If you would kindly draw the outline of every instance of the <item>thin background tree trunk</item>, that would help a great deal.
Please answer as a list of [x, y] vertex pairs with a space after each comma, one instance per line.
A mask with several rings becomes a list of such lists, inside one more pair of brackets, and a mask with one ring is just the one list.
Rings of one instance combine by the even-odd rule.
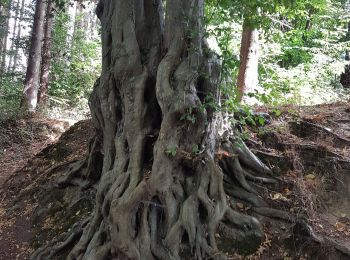
[[247, 21], [245, 20], [243, 24], [243, 29], [242, 34], [240, 54], [240, 64], [239, 71], [237, 79], [237, 100], [242, 101], [245, 94], [252, 92], [257, 88], [258, 84], [258, 73], [259, 37], [258, 30], [251, 27]]
[[46, 105], [47, 101], [48, 90], [49, 80], [51, 61], [51, 53], [52, 41], [51, 37], [52, 33], [54, 19], [53, 8], [53, 4], [52, 0], [48, 0], [46, 14], [46, 18], [44, 28], [44, 39], [42, 51], [42, 60], [40, 80], [40, 87], [38, 95], [38, 103], [44, 106]]
[[3, 23], [5, 24], [4, 29], [4, 33], [1, 39], [1, 47], [0, 51], [1, 55], [0, 72], [0, 76], [2, 76], [6, 71], [6, 65], [7, 47], [7, 41], [9, 29], [10, 13], [12, 2], [13, 1], [9, 0], [8, 4], [4, 9], [5, 22]]
[[16, 41], [17, 29], [19, 17], [20, 8], [21, 0], [17, 0], [16, 6], [15, 9], [14, 21], [12, 35], [11, 43], [10, 48], [10, 56], [7, 69], [8, 73], [11, 70], [14, 57], [15, 54], [14, 51], [16, 45]]
[[23, 20], [25, 4], [25, 0], [22, 0], [20, 13], [19, 22], [17, 33], [16, 42], [16, 47], [14, 55], [13, 64], [12, 69], [11, 67], [11, 72], [14, 73], [16, 71], [19, 57], [19, 46], [21, 39], [21, 34], [22, 26], [21, 24]]
[[72, 37], [70, 50], [72, 50], [75, 46], [74, 47], [75, 40], [77, 37], [81, 37], [84, 32], [83, 25], [83, 7], [81, 3], [77, 1], [76, 6], [74, 20], [74, 25]]
[[37, 0], [36, 4], [34, 20], [28, 61], [25, 83], [24, 92], [24, 105], [22, 101], [22, 107], [26, 106], [29, 112], [35, 112], [37, 104], [37, 98], [39, 87], [40, 72], [41, 52], [42, 42], [44, 29], [43, 28], [45, 14], [46, 8], [46, 0]]

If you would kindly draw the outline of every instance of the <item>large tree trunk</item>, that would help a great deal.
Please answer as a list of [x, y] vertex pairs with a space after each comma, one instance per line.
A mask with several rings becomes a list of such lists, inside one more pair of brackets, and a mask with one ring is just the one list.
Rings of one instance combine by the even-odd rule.
[[[256, 208], [267, 207], [246, 179], [261, 182], [275, 181], [253, 175], [256, 171], [260, 174], [269, 173], [269, 169], [258, 161], [241, 141], [234, 147], [228, 138], [217, 142], [217, 130], [219, 126], [216, 115], [205, 101], [207, 97], [218, 99], [216, 81], [219, 69], [204, 40], [202, 27], [204, 0], [180, 0], [166, 1], [165, 16], [161, 0], [147, 1], [103, 0], [98, 4], [97, 13], [102, 23], [102, 73], [94, 88], [90, 101], [91, 112], [98, 135], [93, 143], [86, 170], [81, 173], [86, 182], [99, 180], [94, 210], [89, 219], [83, 222], [84, 231], [74, 228], [67, 241], [57, 247], [42, 248], [35, 252], [31, 259], [50, 259], [57, 252], [80, 236], [80, 240], [69, 253], [68, 259], [183, 259], [190, 256], [198, 259], [223, 257], [216, 233], [220, 234], [220, 242], [228, 241], [234, 246], [254, 251], [261, 242], [262, 234], [259, 223], [255, 218], [237, 212], [228, 195], [248, 201]], [[69, 183], [69, 175], [77, 177], [77, 173], [70, 168], [65, 179]], [[219, 145], [220, 151], [216, 161], [213, 154]], [[98, 160], [102, 157], [101, 168]]]
[[46, 8], [46, 0], [37, 0], [36, 4], [33, 27], [32, 31], [31, 42], [28, 60], [24, 90], [24, 98], [22, 103], [22, 107], [26, 107], [29, 112], [35, 112], [37, 105], [37, 99], [39, 87], [40, 70], [41, 56], [41, 51], [43, 35], [44, 30], [43, 29], [44, 20]]
[[41, 67], [40, 82], [40, 86], [38, 96], [38, 103], [44, 106], [47, 104], [48, 90], [49, 80], [51, 61], [51, 51], [52, 41], [51, 37], [52, 33], [54, 17], [53, 12], [53, 2], [50, 0], [48, 0], [47, 4], [46, 17], [44, 28], [44, 40], [42, 50], [42, 60]]
[[237, 100], [241, 102], [243, 98], [244, 100], [244, 95], [248, 93], [253, 92], [257, 89], [258, 83], [258, 69], [259, 47], [259, 35], [258, 30], [252, 27], [245, 18], [243, 25], [240, 54], [240, 64], [239, 71], [237, 79]]

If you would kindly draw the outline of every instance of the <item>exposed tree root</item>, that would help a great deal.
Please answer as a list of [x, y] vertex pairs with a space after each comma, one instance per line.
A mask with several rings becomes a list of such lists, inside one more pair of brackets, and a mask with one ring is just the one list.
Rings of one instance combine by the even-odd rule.
[[100, 151], [100, 147], [99, 140], [98, 136], [95, 136], [91, 141], [89, 147], [89, 151], [88, 155], [85, 159], [70, 163], [68, 166], [58, 179], [56, 183], [58, 186], [62, 188], [69, 185], [79, 186], [83, 188], [88, 188], [92, 184], [99, 180], [102, 170], [102, 163], [103, 157]]
[[252, 207], [251, 210], [256, 213], [263, 216], [273, 218], [277, 218], [285, 221], [294, 223], [296, 218], [290, 214], [284, 211], [266, 207]]
[[341, 148], [348, 147], [350, 146], [350, 140], [340, 136], [336, 133], [329, 129], [317, 124], [302, 120], [300, 122], [300, 120], [296, 122], [295, 121], [289, 122], [289, 124], [292, 129], [292, 133], [296, 135], [297, 136], [305, 138], [312, 137], [313, 137], [313, 139], [319, 138], [319, 135], [326, 135], [332, 138], [332, 140], [337, 146]]
[[[140, 257], [147, 255], [146, 259], [171, 259], [181, 259], [181, 252], [193, 252], [197, 259], [204, 259], [207, 255], [219, 260], [223, 257], [216, 243], [216, 232], [220, 233], [220, 240], [230, 239], [237, 245], [244, 245], [248, 239], [252, 243], [246, 247], [244, 252], [252, 252], [260, 244], [263, 234], [259, 223], [255, 218], [237, 212], [227, 204], [227, 195], [237, 198], [253, 206], [252, 210], [260, 215], [279, 218], [290, 221], [291, 217], [278, 210], [268, 209], [266, 203], [251, 186], [248, 179], [254, 182], [261, 182], [275, 184], [278, 180], [268, 177], [254, 176], [252, 170], [243, 168], [238, 156], [234, 155], [220, 158], [223, 174], [211, 158], [205, 157], [197, 158], [193, 167], [197, 170], [185, 179], [174, 179], [170, 182], [161, 174], [157, 177], [146, 179], [140, 182], [135, 191], [130, 190], [130, 174], [116, 176], [114, 169], [102, 176], [98, 190], [97, 203], [93, 217], [86, 228], [72, 233], [65, 242], [58, 245], [39, 249], [31, 259], [48, 259], [75, 241], [79, 235], [80, 239], [67, 259], [103, 259], [107, 257], [115, 257], [119, 259], [144, 259]], [[123, 240], [113, 240], [112, 232], [108, 230], [105, 220], [113, 221], [112, 215], [123, 221], [113, 224], [117, 232], [126, 232], [130, 237], [123, 236]], [[167, 184], [160, 189], [156, 183], [162, 177]], [[230, 144], [226, 141], [224, 147], [231, 152], [236, 145]], [[118, 198], [122, 201], [116, 205], [112, 204], [113, 198]], [[176, 160], [189, 160], [182, 155], [176, 156]], [[245, 160], [246, 164], [249, 159], [256, 161], [257, 157], [253, 156]], [[163, 237], [162, 242], [155, 239], [159, 234]], [[135, 209], [130, 216], [130, 206]], [[224, 188], [219, 184], [224, 182]], [[144, 252], [138, 253], [143, 248]], [[238, 170], [238, 174], [233, 173]]]
[[315, 251], [320, 251], [320, 248], [322, 254], [322, 248], [326, 248], [326, 254], [322, 255], [318, 252], [315, 253], [315, 255], [319, 255], [322, 258], [327, 258], [327, 254], [330, 251], [335, 251], [331, 259], [350, 259], [350, 249], [343, 245], [339, 243], [335, 240], [329, 237], [323, 237], [316, 235], [311, 226], [307, 224], [304, 220], [298, 219], [295, 223], [293, 230], [294, 235], [300, 239], [298, 243], [302, 246], [307, 246], [311, 247]]
[[89, 218], [85, 220], [77, 223], [73, 225], [70, 232], [67, 237], [63, 242], [54, 242], [47, 246], [44, 246], [38, 249], [32, 254], [30, 258], [31, 260], [42, 259], [51, 259], [58, 254], [63, 250], [69, 247], [73, 246], [80, 237], [83, 231], [84, 226], [88, 223], [89, 219]]
[[231, 140], [234, 145], [234, 152], [237, 153], [239, 158], [243, 165], [244, 165], [253, 170], [258, 174], [262, 174], [262, 175], [266, 174], [271, 175], [272, 171], [256, 157], [241, 139], [235, 139]]
[[[68, 171], [65, 169], [72, 167], [74, 168], [74, 165], [80, 165], [80, 161], [78, 160], [74, 160], [72, 161], [64, 162], [54, 166], [47, 170], [42, 172], [38, 177], [31, 181], [31, 182], [26, 188], [21, 190], [19, 194], [14, 199], [12, 204], [14, 205], [16, 204], [24, 198], [26, 197], [30, 197], [36, 192], [37, 192], [40, 187], [39, 186], [40, 181], [41, 181], [52, 173], [58, 171]], [[7, 182], [11, 182], [11, 178], [7, 180]], [[45, 183], [44, 185], [50, 185], [46, 183]]]

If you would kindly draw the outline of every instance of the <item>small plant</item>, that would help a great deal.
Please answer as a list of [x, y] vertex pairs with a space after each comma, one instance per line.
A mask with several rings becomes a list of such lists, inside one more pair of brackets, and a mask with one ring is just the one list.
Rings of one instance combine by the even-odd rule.
[[196, 144], [192, 146], [192, 154], [193, 154], [195, 155], [199, 153], [199, 146]]
[[258, 115], [258, 117], [257, 115], [255, 119], [259, 124], [260, 126], [264, 126], [266, 122], [265, 118], [262, 116]]
[[176, 156], [178, 147], [176, 146], [172, 146], [170, 147], [165, 151], [168, 156], [176, 157], [174, 156]]
[[[250, 135], [249, 131], [244, 130], [241, 134], [240, 132], [240, 138], [243, 140], [249, 140], [250, 136]], [[240, 148], [242, 148], [242, 144], [240, 144], [236, 145]]]
[[183, 114], [180, 118], [181, 121], [185, 120], [191, 122], [189, 123], [195, 124], [196, 120], [196, 118], [193, 112], [193, 109], [190, 107], [185, 114]]
[[276, 117], [277, 117], [281, 116], [282, 112], [281, 110], [277, 109], [273, 109], [272, 111]]
[[288, 108], [288, 114], [289, 114], [296, 118], [299, 117], [299, 114], [297, 110], [295, 109], [290, 108], [289, 110]]

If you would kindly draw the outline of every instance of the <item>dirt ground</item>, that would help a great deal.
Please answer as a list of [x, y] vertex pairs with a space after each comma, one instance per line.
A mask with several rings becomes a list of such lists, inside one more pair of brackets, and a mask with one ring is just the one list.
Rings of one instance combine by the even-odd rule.
[[[271, 194], [272, 200], [290, 201], [288, 210], [297, 215], [305, 217], [312, 226], [316, 236], [326, 241], [329, 247], [334, 246], [339, 252], [350, 253], [350, 130], [350, 103], [345, 101], [337, 103], [306, 107], [298, 107], [288, 106], [279, 108], [280, 116], [276, 117], [276, 111], [269, 111], [263, 108], [258, 109], [271, 115], [271, 120], [266, 126], [250, 129], [248, 142], [252, 150], [276, 172], [280, 174], [286, 183], [292, 183], [293, 190], [286, 189], [280, 194]], [[324, 255], [320, 259], [349, 259], [348, 257], [338, 258], [331, 255], [327, 258], [328, 248], [324, 248]]]
[[[69, 123], [65, 121], [54, 120], [41, 117], [24, 117], [0, 122], [0, 239], [0, 260], [21, 259], [28, 259], [31, 251], [30, 245], [33, 238], [31, 230], [31, 214], [36, 205], [32, 205], [29, 203], [23, 208], [12, 207], [8, 208], [8, 202], [12, 201], [19, 193], [21, 189], [34, 184], [34, 180], [38, 174], [45, 171], [65, 159], [71, 160], [77, 157], [81, 157], [86, 151], [87, 147], [87, 143], [91, 136], [92, 130], [87, 121], [82, 121], [72, 129], [79, 129], [76, 136], [69, 131], [62, 135], [69, 127]], [[52, 156], [45, 156], [48, 154]]]
[[[242, 135], [254, 153], [272, 168], [274, 172], [286, 185], [280, 193], [267, 190], [264, 198], [271, 205], [277, 205], [294, 214], [305, 218], [313, 228], [314, 235], [327, 243], [330, 248], [323, 248], [325, 259], [337, 259], [330, 252], [334, 246], [338, 252], [350, 253], [350, 102], [308, 107], [298, 107], [288, 106], [275, 109], [257, 108], [257, 112], [262, 112], [266, 123], [262, 126], [245, 125], [241, 129]], [[52, 170], [65, 167], [64, 162], [78, 160], [86, 156], [90, 138], [95, 134], [89, 120], [81, 121], [68, 129], [68, 123], [42, 118], [21, 118], [0, 123], [0, 259], [27, 259], [37, 244], [45, 244], [51, 235], [41, 236], [32, 225], [34, 216], [41, 215], [36, 212], [37, 204], [34, 193], [27, 196], [20, 195], [36, 186], [45, 187], [45, 182], [55, 177]], [[274, 242], [287, 230], [282, 222], [273, 228], [266, 222], [264, 226], [267, 235], [265, 241], [256, 253], [246, 259], [306, 259], [314, 259], [310, 250], [301, 250], [309, 244], [295, 244], [293, 254], [283, 246]], [[53, 218], [39, 218], [41, 224], [40, 228], [49, 231], [62, 223]], [[243, 202], [238, 202], [236, 208], [250, 214], [249, 207]], [[22, 202], [20, 207], [13, 202], [17, 197]], [[232, 256], [232, 259], [241, 259], [241, 256]]]

